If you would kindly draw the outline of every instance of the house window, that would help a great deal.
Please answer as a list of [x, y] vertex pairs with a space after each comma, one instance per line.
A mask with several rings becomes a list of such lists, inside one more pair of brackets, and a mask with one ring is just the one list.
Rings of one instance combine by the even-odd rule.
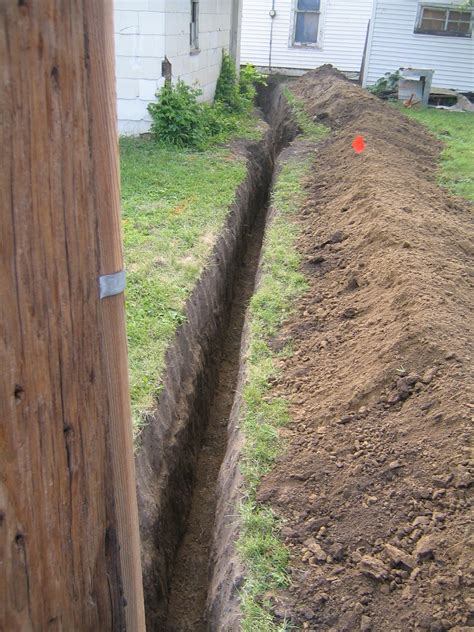
[[472, 10], [462, 10], [437, 6], [425, 6], [421, 5], [415, 33], [446, 36], [465, 37], [471, 37], [472, 31]]
[[199, 0], [191, 0], [191, 11], [190, 34], [190, 42], [191, 50], [195, 51], [199, 50]]
[[320, 6], [321, 0], [295, 0], [296, 3], [295, 8], [294, 25], [293, 44], [297, 46], [307, 46], [316, 45], [318, 41], [318, 36], [320, 16]]

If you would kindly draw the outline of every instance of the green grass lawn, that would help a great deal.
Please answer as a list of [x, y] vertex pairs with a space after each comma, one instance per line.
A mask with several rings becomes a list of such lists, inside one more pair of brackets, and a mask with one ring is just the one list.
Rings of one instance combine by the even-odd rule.
[[462, 112], [454, 112], [429, 108], [403, 110], [407, 115], [425, 125], [439, 138], [446, 144], [441, 156], [440, 173], [439, 178], [442, 185], [464, 198], [474, 202], [474, 113]]
[[204, 266], [235, 195], [236, 189], [246, 175], [246, 162], [226, 148], [217, 148], [201, 153], [160, 147], [150, 140], [135, 138], [122, 138], [120, 142], [125, 261], [127, 270], [127, 320], [132, 408], [135, 430], [139, 429], [148, 411], [152, 410], [156, 396], [159, 392], [165, 351], [177, 327], [183, 320], [183, 307]]

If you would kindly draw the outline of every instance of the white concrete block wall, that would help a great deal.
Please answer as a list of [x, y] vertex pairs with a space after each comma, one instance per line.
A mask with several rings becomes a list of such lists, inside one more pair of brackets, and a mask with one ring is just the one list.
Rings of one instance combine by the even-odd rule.
[[[114, 12], [114, 18], [115, 34], [133, 34], [139, 32], [139, 15], [138, 11], [132, 10], [117, 10], [117, 8]], [[123, 3], [116, 2], [116, 6]]]
[[219, 75], [223, 49], [229, 50], [231, 40], [232, 11], [238, 0], [200, 0], [199, 15], [199, 51], [191, 51], [189, 42], [190, 0], [114, 0], [117, 94], [119, 132], [125, 134], [141, 133], [149, 129], [150, 119], [146, 106], [155, 99], [154, 95], [164, 84], [161, 65], [166, 54], [172, 65], [173, 80], [181, 79], [190, 85], [197, 84], [202, 91], [202, 100], [209, 101], [213, 99], [217, 80]]
[[165, 35], [166, 31], [166, 20], [167, 14], [163, 11], [139, 11], [139, 31], [140, 35]]
[[154, 99], [154, 95], [164, 82], [161, 76], [161, 64], [165, 51], [165, 23], [164, 0], [115, 0], [114, 9], [117, 101], [118, 125], [120, 134], [137, 134], [149, 130], [150, 120], [147, 109], [147, 104]]
[[197, 84], [203, 92], [202, 99], [208, 101], [212, 100], [220, 70], [223, 49], [228, 49], [230, 45], [230, 37], [232, 6], [232, 0], [200, 0], [199, 15], [199, 52], [191, 53], [189, 45], [189, 32], [190, 2], [186, 0], [169, 0], [167, 6], [172, 8], [166, 18], [166, 53], [172, 65], [173, 73], [173, 79], [180, 79], [191, 85]]

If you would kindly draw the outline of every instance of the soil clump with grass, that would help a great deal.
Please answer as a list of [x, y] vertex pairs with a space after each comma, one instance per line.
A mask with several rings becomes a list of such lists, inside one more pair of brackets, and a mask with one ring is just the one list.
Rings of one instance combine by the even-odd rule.
[[[473, 247], [472, 206], [441, 189], [436, 182], [437, 159], [442, 145], [421, 126], [360, 89], [331, 68], [324, 67], [293, 83], [292, 90], [313, 118], [331, 125], [334, 134], [316, 152], [313, 173], [307, 184], [308, 199], [299, 216], [303, 234], [297, 245], [311, 287], [273, 343], [276, 350], [292, 340], [294, 355], [280, 360], [280, 372], [271, 394], [290, 400], [292, 422], [282, 432], [287, 448], [260, 486], [257, 500], [271, 507], [283, 521], [282, 536], [291, 552], [291, 587], [285, 591], [263, 595], [276, 619], [311, 630], [353, 631], [474, 630], [474, 611], [472, 563], [474, 542], [470, 509], [473, 476], [471, 453], [473, 396], [472, 389], [472, 261]], [[364, 135], [367, 149], [358, 156], [350, 146], [355, 136]]]

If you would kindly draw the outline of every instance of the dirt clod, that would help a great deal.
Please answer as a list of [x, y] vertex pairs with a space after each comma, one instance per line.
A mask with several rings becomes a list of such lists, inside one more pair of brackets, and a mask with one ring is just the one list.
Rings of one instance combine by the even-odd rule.
[[380, 560], [374, 557], [366, 555], [360, 559], [360, 568], [361, 572], [370, 577], [376, 580], [383, 580], [388, 579], [389, 575], [388, 569], [384, 563]]
[[415, 568], [416, 564], [415, 559], [410, 555], [398, 548], [389, 544], [385, 544], [385, 551], [391, 563], [395, 566], [403, 566], [411, 570]]

